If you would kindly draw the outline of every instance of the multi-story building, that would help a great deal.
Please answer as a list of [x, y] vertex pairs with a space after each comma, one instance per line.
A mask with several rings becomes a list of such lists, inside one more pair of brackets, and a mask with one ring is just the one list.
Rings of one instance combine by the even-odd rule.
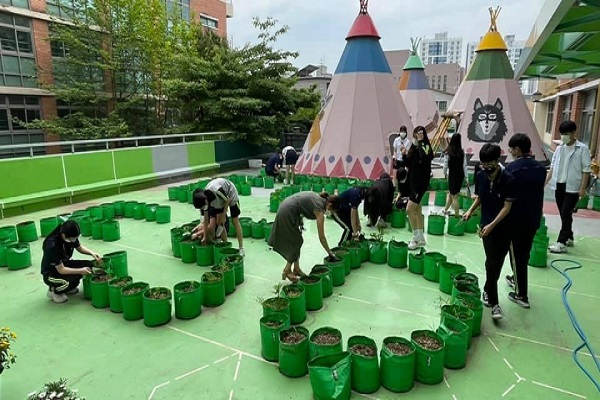
[[[515, 40], [515, 35], [507, 35], [503, 37], [507, 47], [507, 55], [512, 66], [514, 70], [515, 69], [525, 45], [526, 41], [519, 41]], [[467, 46], [466, 69], [468, 70], [475, 59], [476, 51], [475, 51], [479, 43], [480, 42], [468, 42]]]
[[[455, 94], [463, 79], [466, 71], [457, 63], [447, 63], [445, 64], [431, 64], [425, 65], [425, 72], [431, 89], [451, 94]], [[398, 50], [394, 51], [386, 51], [384, 52], [391, 68], [394, 79], [397, 82], [402, 75], [403, 69], [410, 54], [410, 50]]]
[[[27, 122], [60, 114], [53, 94], [38, 87], [38, 80], [44, 83], [51, 83], [52, 59], [57, 50], [51, 46], [49, 39], [49, 25], [54, 17], [68, 18], [68, 12], [74, 8], [74, 0], [0, 0], [0, 145], [23, 143], [40, 142], [46, 139], [43, 131], [27, 130], [14, 121], [14, 117]], [[227, 37], [227, 18], [234, 16], [232, 0], [165, 0], [169, 10], [179, 7], [183, 17], [189, 19], [192, 14], [196, 16], [206, 28], [215, 30], [218, 34]]]
[[298, 71], [297, 75], [298, 79], [295, 88], [300, 89], [314, 86], [321, 95], [321, 101], [324, 102], [332, 79], [332, 74], [327, 72], [327, 67], [322, 64], [318, 66], [312, 65], [308, 65]]
[[423, 39], [420, 44], [419, 55], [425, 65], [434, 64], [460, 64], [462, 60], [462, 38], [448, 38], [448, 33], [446, 32], [435, 33], [434, 39]]

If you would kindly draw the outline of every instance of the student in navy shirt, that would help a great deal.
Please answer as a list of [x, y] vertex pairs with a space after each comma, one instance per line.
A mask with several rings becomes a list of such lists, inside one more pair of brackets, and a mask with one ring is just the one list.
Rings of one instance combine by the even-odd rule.
[[479, 154], [482, 170], [477, 173], [475, 184], [475, 201], [468, 211], [464, 214], [463, 219], [467, 220], [480, 205], [481, 207], [481, 226], [479, 234], [483, 241], [484, 250], [486, 255], [486, 280], [483, 295], [483, 302], [486, 307], [492, 307], [492, 318], [496, 320], [503, 318], [502, 310], [499, 304], [497, 283], [500, 276], [504, 261], [511, 244], [511, 225], [508, 216], [511, 210], [512, 203], [515, 199], [513, 192], [514, 176], [500, 165], [501, 151], [499, 145], [487, 143], [482, 147]]
[[278, 153], [271, 156], [268, 160], [265, 166], [265, 171], [267, 176], [271, 176], [277, 178], [283, 177], [282, 171], [281, 173], [281, 168], [283, 164], [283, 157], [281, 153]]
[[364, 199], [365, 195], [365, 188], [351, 188], [341, 193], [338, 197], [339, 201], [339, 205], [336, 205], [337, 212], [333, 214], [333, 218], [343, 230], [338, 246], [340, 246], [345, 242], [353, 238], [357, 238], [361, 232], [361, 228], [358, 210], [359, 206]]
[[535, 160], [531, 154], [531, 140], [526, 134], [516, 133], [509, 141], [509, 152], [515, 160], [506, 166], [506, 170], [512, 173], [514, 177], [514, 194], [516, 199], [513, 203], [509, 217], [513, 226], [511, 230], [511, 245], [510, 250], [513, 275], [506, 276], [507, 284], [516, 291], [508, 293], [509, 299], [525, 308], [530, 308], [527, 291], [528, 281], [528, 261], [535, 234], [540, 225], [543, 211], [544, 193], [546, 170], [542, 164]]

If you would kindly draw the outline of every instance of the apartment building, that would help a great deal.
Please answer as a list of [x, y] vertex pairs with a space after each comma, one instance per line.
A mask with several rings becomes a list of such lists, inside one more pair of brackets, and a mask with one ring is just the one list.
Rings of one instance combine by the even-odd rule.
[[448, 32], [441, 32], [435, 34], [433, 39], [424, 38], [421, 42], [419, 50], [419, 56], [425, 65], [436, 64], [460, 64], [462, 60], [462, 38], [448, 38]]
[[[515, 69], [527, 41], [521, 40], [516, 40], [514, 34], [504, 36], [504, 40], [506, 44], [507, 48], [507, 55], [512, 66], [514, 70]], [[476, 51], [475, 51], [479, 43], [480, 42], [468, 42], [467, 45], [467, 51], [466, 64], [465, 68], [468, 70], [475, 59]]]

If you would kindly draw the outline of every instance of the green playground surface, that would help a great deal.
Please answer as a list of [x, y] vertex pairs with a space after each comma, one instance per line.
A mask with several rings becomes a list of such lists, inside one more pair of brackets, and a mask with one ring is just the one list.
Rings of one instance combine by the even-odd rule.
[[[63, 377], [87, 399], [311, 399], [312, 391], [308, 376], [291, 380], [279, 373], [277, 365], [262, 359], [259, 320], [262, 316], [262, 308], [257, 299], [270, 297], [273, 285], [279, 283], [285, 261], [262, 240], [245, 238], [245, 279], [219, 308], [203, 308], [200, 316], [191, 320], [173, 319], [166, 325], [149, 329], [140, 321], [130, 322], [108, 309], [96, 309], [80, 292], [63, 305], [49, 301], [39, 270], [42, 238], [30, 244], [34, 266], [17, 271], [0, 270], [0, 288], [3, 294], [0, 304], [0, 325], [9, 327], [19, 335], [13, 347], [18, 362], [0, 376], [0, 398], [4, 400], [23, 399], [30, 392], [41, 389], [45, 382]], [[524, 310], [507, 299], [508, 288], [503, 278], [511, 269], [507, 260], [498, 286], [505, 317], [498, 323], [493, 323], [488, 308], [484, 309], [481, 335], [473, 339], [465, 368], [456, 370], [445, 369], [443, 383], [431, 386], [416, 383], [412, 390], [401, 395], [382, 389], [370, 395], [352, 394], [352, 398], [387, 399], [596, 399], [599, 395], [594, 386], [575, 364], [571, 353], [580, 343], [560, 298], [565, 279], [550, 267], [529, 269], [531, 310]], [[440, 305], [448, 302], [450, 296], [440, 292], [438, 284], [408, 271], [364, 262], [360, 269], [353, 270], [342, 287], [335, 287], [321, 310], [310, 313], [302, 325], [311, 331], [328, 325], [342, 331], [344, 348], [349, 336], [362, 335], [375, 339], [379, 351], [384, 338], [391, 336], [410, 338], [412, 330], [436, 329], [440, 321]], [[123, 250], [127, 251], [129, 274], [137, 281], [170, 288], [182, 281], [199, 279], [209, 268], [181, 262], [171, 252], [170, 229], [199, 218], [199, 214], [190, 204], [168, 201], [167, 189], [171, 184], [4, 219], [1, 225], [9, 225], [84, 209], [90, 206], [119, 200], [166, 204], [172, 207], [171, 224], [161, 224], [125, 218], [120, 220], [121, 240], [112, 243], [82, 237], [82, 244], [102, 254]], [[574, 283], [568, 299], [580, 323], [596, 349], [600, 349], [600, 304], [597, 276], [600, 272], [600, 232], [597, 225], [592, 236], [579, 237], [567, 256], [548, 255], [549, 261], [567, 258], [580, 262], [584, 268], [571, 272]], [[484, 255], [480, 239], [474, 233], [463, 236], [428, 236], [427, 251], [441, 252], [452, 262], [458, 262], [484, 281]], [[269, 195], [272, 190], [252, 187], [252, 195], [241, 197], [242, 216], [273, 221], [275, 213], [269, 212]], [[306, 272], [322, 261], [325, 254], [319, 243], [314, 222], [306, 221], [300, 267]], [[412, 234], [406, 229], [385, 229], [385, 240], [409, 241]], [[331, 220], [326, 221], [326, 233], [331, 247], [337, 243], [342, 230]], [[586, 352], [580, 357], [589, 370], [594, 371], [593, 358]]]

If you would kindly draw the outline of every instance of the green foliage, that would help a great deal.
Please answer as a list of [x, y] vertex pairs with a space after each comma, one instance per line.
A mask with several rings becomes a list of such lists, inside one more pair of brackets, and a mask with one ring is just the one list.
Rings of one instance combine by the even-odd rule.
[[47, 382], [42, 390], [30, 393], [27, 397], [28, 400], [46, 400], [50, 399], [73, 400], [85, 400], [85, 397], [80, 397], [76, 390], [70, 389], [67, 385], [67, 381], [61, 378], [57, 381]]

